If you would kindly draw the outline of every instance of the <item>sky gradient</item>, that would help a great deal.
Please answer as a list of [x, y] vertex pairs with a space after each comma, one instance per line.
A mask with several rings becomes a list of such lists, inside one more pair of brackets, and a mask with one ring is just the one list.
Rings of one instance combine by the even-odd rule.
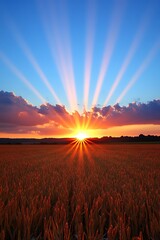
[[52, 137], [73, 136], [81, 130], [88, 132], [88, 136], [98, 136], [109, 135], [118, 136], [125, 135], [154, 134], [160, 135], [160, 30], [160, 2], [156, 0], [148, 1], [112, 0], [86, 0], [61, 0], [57, 1], [51, 0], [36, 0], [23, 1], [0, 0], [0, 7], [0, 115], [0, 137], [41, 137], [48, 136]]

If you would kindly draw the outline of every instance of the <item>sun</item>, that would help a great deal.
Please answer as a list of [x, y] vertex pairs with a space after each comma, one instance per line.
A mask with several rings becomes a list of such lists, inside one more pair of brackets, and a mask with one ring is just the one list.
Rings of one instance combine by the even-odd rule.
[[85, 141], [86, 137], [87, 139], [87, 134], [84, 132], [79, 132], [76, 136], [76, 138], [77, 140], [82, 142]]

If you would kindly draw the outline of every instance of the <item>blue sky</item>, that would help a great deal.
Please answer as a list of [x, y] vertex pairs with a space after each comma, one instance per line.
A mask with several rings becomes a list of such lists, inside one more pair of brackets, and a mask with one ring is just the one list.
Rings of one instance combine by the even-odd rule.
[[[90, 109], [93, 103], [99, 106], [104, 106], [104, 103], [114, 105], [120, 98], [120, 105], [126, 105], [136, 101], [145, 102], [160, 98], [160, 74], [159, 70], [160, 64], [160, 2], [155, 0], [149, 1], [121, 1], [109, 1], [105, 0], [89, 1], [76, 0], [56, 1], [30, 1], [18, 1], [0, 0], [0, 89], [9, 92], [14, 92], [17, 96], [21, 96], [34, 105], [39, 106], [43, 101], [29, 86], [30, 83], [48, 103], [55, 105], [57, 101], [41, 79], [33, 65], [33, 61], [35, 62], [56, 94], [62, 105], [65, 105], [67, 109], [72, 110], [76, 108], [81, 110], [85, 104], [84, 97], [86, 87], [85, 76], [86, 71], [90, 72], [87, 103], [87, 108]], [[115, 81], [122, 68], [127, 56], [129, 60], [111, 96], [107, 99]], [[23, 74], [29, 83], [27, 86], [13, 71], [13, 65]], [[127, 85], [133, 78], [133, 83], [126, 93], [122, 94]], [[103, 72], [101, 80], [101, 84], [98, 92], [97, 81], [100, 81], [100, 71]], [[72, 103], [75, 99], [76, 95], [78, 101], [71, 107]], [[104, 71], [100, 68], [104, 62]], [[75, 95], [74, 94], [74, 86], [73, 81], [75, 81]], [[27, 58], [25, 51], [30, 53]], [[137, 71], [141, 72], [136, 77]], [[97, 96], [94, 95], [97, 90]]]

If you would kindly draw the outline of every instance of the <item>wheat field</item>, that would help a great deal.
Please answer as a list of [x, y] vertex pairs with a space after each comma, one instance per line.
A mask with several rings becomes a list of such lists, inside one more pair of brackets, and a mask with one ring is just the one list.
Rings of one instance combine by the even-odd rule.
[[106, 144], [102, 145], [81, 143], [79, 144], [57, 145], [0, 145], [0, 240], [7, 240], [77, 240], [143, 240], [160, 240], [160, 144]]

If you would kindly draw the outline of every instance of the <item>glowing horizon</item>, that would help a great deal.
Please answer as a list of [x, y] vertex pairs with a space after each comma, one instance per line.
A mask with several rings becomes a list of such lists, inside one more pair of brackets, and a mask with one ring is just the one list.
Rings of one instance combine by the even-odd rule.
[[[147, 5], [141, 3], [142, 14], [139, 10], [135, 19], [130, 14], [138, 9], [136, 4], [122, 0], [121, 6], [115, 3], [108, 3], [99, 4], [97, 0], [78, 3], [71, 3], [61, 0], [57, 3], [52, 1], [36, 2], [35, 6], [31, 5], [31, 15], [24, 15], [30, 12], [30, 7], [26, 4], [26, 8], [22, 5], [18, 6], [19, 11], [23, 9], [24, 16], [19, 15], [17, 10], [13, 11], [14, 5], [7, 6], [10, 10], [0, 19], [5, 38], [1, 40], [3, 45], [0, 51], [0, 66], [2, 70], [2, 89], [6, 92], [2, 93], [2, 110], [6, 102], [11, 100], [6, 97], [14, 99], [11, 120], [11, 124], [22, 124], [19, 131], [37, 135], [44, 132], [48, 137], [54, 128], [55, 135], [74, 136], [75, 132], [84, 133], [88, 136], [99, 135], [98, 131], [105, 132], [112, 128], [131, 125], [160, 124], [155, 112], [155, 118], [145, 121], [143, 114], [141, 120], [137, 117], [144, 105], [149, 108], [148, 114], [152, 111], [150, 101], [154, 106], [156, 110], [159, 105], [159, 81], [160, 39], [160, 35], [157, 30], [159, 25], [157, 9], [160, 9], [160, 5], [155, 3], [151, 10], [152, 2]], [[4, 120], [8, 113], [7, 109], [2, 117], [2, 129], [5, 124]], [[127, 113], [127, 109], [134, 116], [132, 121]], [[30, 118], [30, 110], [33, 114], [34, 124]], [[7, 4], [3, 3], [2, 8], [6, 8]], [[22, 104], [24, 109], [20, 106], [15, 104]], [[27, 102], [23, 106], [26, 98]], [[11, 95], [14, 91], [15, 96]], [[9, 81], [13, 78], [13, 82]]]

